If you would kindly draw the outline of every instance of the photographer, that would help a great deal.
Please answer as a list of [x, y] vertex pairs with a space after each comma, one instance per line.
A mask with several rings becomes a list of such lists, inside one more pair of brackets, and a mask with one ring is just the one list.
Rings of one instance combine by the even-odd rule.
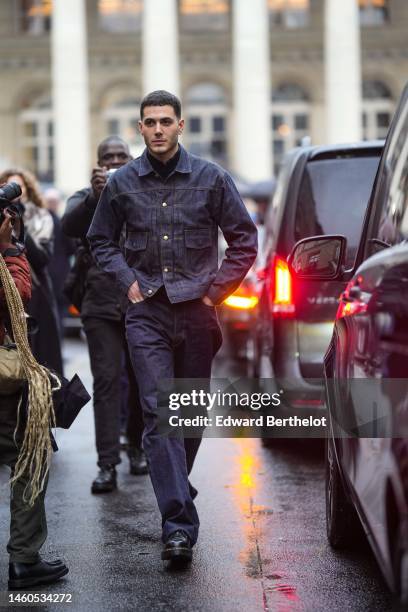
[[[18, 227], [22, 221], [8, 211], [4, 197], [6, 193], [3, 189], [0, 195], [0, 346], [3, 356], [0, 366], [2, 377], [0, 388], [0, 465], [8, 465], [12, 471], [10, 538], [7, 547], [10, 556], [9, 571], [9, 589], [17, 589], [53, 583], [69, 572], [63, 561], [57, 560], [48, 563], [40, 558], [39, 551], [47, 536], [47, 531], [44, 501], [50, 459], [52, 452], [50, 426], [54, 422], [50, 382], [44, 369], [35, 361], [28, 346], [26, 325], [22, 301], [27, 304], [31, 294], [31, 281], [29, 264], [23, 252], [23, 247], [13, 236], [13, 226]], [[9, 336], [12, 329], [18, 349], [18, 357], [27, 380], [21, 382], [21, 386], [10, 393], [7, 386], [8, 376], [5, 357], [10, 345], [5, 349], [6, 330]]]
[[27, 258], [29, 262], [32, 282], [32, 295], [28, 308], [28, 314], [32, 316], [39, 329], [30, 337], [33, 354], [40, 363], [60, 374], [64, 373], [63, 368], [58, 320], [57, 305], [48, 268], [53, 257], [54, 243], [54, 225], [52, 217], [46, 208], [36, 178], [28, 171], [21, 168], [10, 168], [3, 171], [0, 175], [0, 184], [13, 182], [18, 184], [21, 189], [20, 202], [24, 211], [23, 217], [25, 229], [25, 242]]
[[[125, 341], [123, 317], [116, 287], [111, 277], [100, 269], [94, 261], [85, 238], [90, 226], [101, 193], [108, 179], [108, 174], [125, 165], [132, 159], [127, 145], [120, 137], [112, 136], [102, 141], [97, 149], [98, 166], [92, 170], [91, 186], [78, 191], [68, 199], [66, 211], [61, 221], [62, 231], [71, 238], [80, 238], [83, 244], [81, 248], [87, 259], [85, 288], [81, 306], [81, 316], [88, 343], [94, 390], [93, 402], [94, 406], [95, 432], [99, 471], [91, 487], [92, 493], [109, 493], [116, 489], [116, 465], [120, 463], [120, 424], [122, 356], [127, 347]], [[128, 357], [129, 403], [129, 413], [127, 435], [129, 441], [128, 452], [131, 475], [147, 474], [147, 462], [141, 447], [143, 424], [137, 385]], [[83, 283], [75, 282], [76, 287]]]

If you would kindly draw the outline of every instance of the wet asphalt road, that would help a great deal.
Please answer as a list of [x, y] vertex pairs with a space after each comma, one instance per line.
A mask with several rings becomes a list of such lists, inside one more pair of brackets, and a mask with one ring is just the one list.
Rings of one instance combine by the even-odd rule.
[[[200, 536], [191, 568], [182, 572], [166, 568], [161, 561], [160, 519], [148, 476], [129, 476], [126, 455], [119, 467], [118, 491], [110, 495], [94, 496], [90, 495], [90, 484], [96, 473], [92, 411], [89, 403], [68, 433], [58, 429], [59, 452], [55, 455], [47, 498], [49, 536], [43, 550], [44, 558], [62, 556], [71, 570], [66, 579], [41, 591], [49, 593], [72, 593], [72, 604], [50, 604], [43, 610], [108, 611], [114, 610], [211, 612], [302, 611], [384, 611], [392, 609], [392, 602], [368, 545], [357, 553], [334, 553], [326, 543], [324, 524], [323, 447], [317, 439], [306, 445], [282, 440], [271, 449], [264, 449], [257, 439], [206, 439], [202, 444], [192, 476], [192, 482], [199, 490], [197, 501], [201, 522]], [[91, 381], [85, 343], [70, 340], [65, 347], [67, 373], [79, 372], [89, 390]], [[240, 369], [221, 356], [212, 371], [215, 376], [240, 377]], [[8, 533], [8, 510], [4, 502], [0, 509], [0, 549], [5, 550]], [[3, 554], [0, 566], [0, 591], [6, 588], [8, 558]], [[7, 498], [6, 471], [0, 469], [1, 499]]]

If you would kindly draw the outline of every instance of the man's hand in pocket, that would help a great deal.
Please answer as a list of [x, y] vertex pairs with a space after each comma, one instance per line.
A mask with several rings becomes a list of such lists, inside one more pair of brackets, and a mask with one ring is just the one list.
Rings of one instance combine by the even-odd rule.
[[133, 303], [137, 303], [145, 300], [141, 292], [137, 281], [135, 281], [130, 287], [127, 295], [129, 300]]
[[202, 301], [205, 305], [210, 306], [214, 306], [213, 302], [211, 300], [208, 296], [204, 296], [203, 298], [202, 296]]

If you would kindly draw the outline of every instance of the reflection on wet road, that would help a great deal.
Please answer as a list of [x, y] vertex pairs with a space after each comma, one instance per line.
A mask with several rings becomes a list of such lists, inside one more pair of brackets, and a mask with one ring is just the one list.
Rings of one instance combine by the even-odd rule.
[[[391, 609], [391, 600], [368, 547], [357, 553], [333, 553], [326, 543], [324, 519], [323, 448], [319, 440], [311, 440], [308, 445], [295, 440], [277, 440], [272, 448], [264, 448], [258, 439], [204, 439], [192, 475], [192, 481], [199, 491], [197, 502], [201, 523], [199, 540], [191, 568], [181, 572], [169, 570], [161, 563], [160, 518], [148, 476], [130, 476], [125, 455], [118, 471], [118, 491], [110, 495], [94, 496], [90, 495], [90, 484], [96, 473], [92, 411], [88, 405], [69, 432], [58, 431], [59, 451], [55, 457], [50, 481], [47, 505], [49, 535], [43, 556], [62, 556], [71, 569], [66, 580], [45, 590], [52, 593], [69, 592], [73, 594], [72, 611], [95, 610], [99, 612], [115, 610], [206, 612], [260, 612], [335, 611], [371, 612]], [[71, 341], [66, 348], [68, 370], [79, 372], [91, 390], [91, 381], [85, 345]], [[221, 356], [215, 365], [214, 377], [240, 377], [240, 369]], [[5, 554], [8, 526], [8, 508], [3, 503], [0, 509], [0, 546]], [[5, 587], [7, 575], [6, 554], [0, 565], [0, 591]], [[6, 473], [0, 471], [0, 484], [5, 483]], [[4, 500], [6, 490], [2, 487], [1, 496]], [[62, 608], [47, 606], [49, 610]]]
[[289, 610], [302, 609], [297, 605], [299, 601], [295, 587], [282, 582], [283, 576], [277, 573], [268, 574], [263, 562], [262, 551], [262, 541], [265, 536], [264, 529], [264, 517], [272, 514], [273, 510], [263, 505], [256, 504], [257, 495], [260, 485], [259, 478], [262, 474], [261, 469], [261, 459], [259, 455], [259, 441], [255, 439], [242, 439], [240, 440], [232, 440], [236, 448], [235, 462], [237, 479], [232, 488], [233, 496], [242, 516], [242, 522], [241, 526], [245, 539], [245, 546], [240, 555], [240, 560], [244, 567], [246, 574], [250, 577], [259, 579], [262, 587], [264, 609], [270, 609], [268, 594], [274, 593], [274, 608], [282, 611]]

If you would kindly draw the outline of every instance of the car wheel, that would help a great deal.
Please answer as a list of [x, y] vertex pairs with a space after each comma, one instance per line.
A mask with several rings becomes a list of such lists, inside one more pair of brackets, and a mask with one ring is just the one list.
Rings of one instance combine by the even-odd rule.
[[404, 546], [404, 540], [401, 533], [400, 528], [396, 532], [393, 545], [393, 549], [391, 554], [393, 571], [395, 583], [395, 591], [400, 605], [407, 609], [408, 599], [408, 552]]
[[399, 581], [398, 586], [398, 596], [400, 605], [404, 606], [405, 610], [408, 605], [408, 555], [407, 551], [403, 551], [400, 549], [398, 553], [399, 566], [399, 573], [398, 577]]
[[334, 450], [334, 444], [333, 440], [330, 436], [326, 441], [326, 486], [326, 522], [327, 536], [330, 544], [334, 549], [351, 548], [360, 539], [362, 530], [360, 522], [356, 511], [347, 497], [340, 474]]

